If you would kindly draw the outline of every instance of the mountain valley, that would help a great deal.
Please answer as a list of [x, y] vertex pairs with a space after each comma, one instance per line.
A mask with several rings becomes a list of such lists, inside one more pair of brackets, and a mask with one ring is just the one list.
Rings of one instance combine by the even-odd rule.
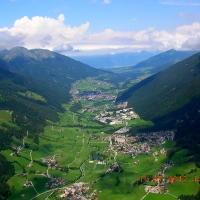
[[1, 185], [0, 183], [1, 199], [56, 199], [110, 199], [160, 199], [164, 200], [194, 198], [198, 199], [199, 191], [200, 150], [199, 146], [200, 116], [200, 54], [195, 52], [178, 52], [171, 50], [155, 56], [126, 69], [117, 72], [93, 68], [87, 65], [60, 54], [46, 50], [37, 49], [32, 51], [22, 47], [16, 47], [10, 50], [0, 51], [0, 134]]

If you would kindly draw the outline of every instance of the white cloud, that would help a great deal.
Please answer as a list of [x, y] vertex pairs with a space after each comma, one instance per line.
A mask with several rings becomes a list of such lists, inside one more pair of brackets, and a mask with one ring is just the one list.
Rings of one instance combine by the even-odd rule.
[[104, 0], [104, 4], [110, 4], [111, 2], [111, 0]]
[[[0, 38], [1, 47], [3, 43], [6, 49], [12, 46], [16, 46], [16, 44], [24, 44], [28, 48], [47, 48], [51, 50], [56, 46], [76, 41], [83, 40], [85, 36], [85, 34], [89, 27], [89, 22], [84, 23], [78, 27], [70, 27], [69, 25], [65, 25], [64, 22], [65, 18], [63, 14], [58, 16], [58, 19], [55, 19], [47, 17], [42, 17], [36, 16], [31, 19], [26, 16], [20, 19], [16, 20], [13, 27], [9, 29], [7, 28], [0, 28], [0, 34], [5, 36]], [[5, 45], [5, 40], [4, 37], [9, 38], [7, 37], [12, 37], [12, 40], [6, 39], [7, 43]], [[16, 43], [10, 42], [15, 40], [16, 37]]]
[[195, 38], [189, 38], [184, 44], [183, 42], [183, 47], [186, 49], [196, 49], [200, 50], [200, 36]]
[[116, 31], [110, 28], [106, 29], [102, 32], [90, 34], [87, 32], [91, 23], [87, 22], [77, 27], [72, 27], [64, 23], [65, 18], [63, 14], [60, 14], [57, 19], [46, 17], [42, 17], [36, 16], [30, 19], [26, 16], [20, 19], [16, 20], [12, 28], [0, 28], [0, 49], [9, 48], [20, 45], [30, 49], [35, 48], [44, 48], [60, 52], [74, 53], [78, 51], [82, 53], [88, 51], [98, 52], [103, 51], [117, 52], [127, 50], [131, 51], [146, 50], [167, 50], [172, 48], [179, 49], [199, 49], [200, 39], [200, 23], [196, 22], [188, 25], [178, 27], [173, 31], [166, 31], [164, 30], [160, 31], [153, 27], [144, 30], [136, 31], [132, 30], [128, 31]]
[[63, 14], [61, 14], [58, 16], [58, 20], [62, 22], [66, 21], [65, 20], [65, 18]]
[[60, 52], [73, 51], [74, 49], [72, 48], [74, 47], [68, 44], [62, 44], [62, 45], [54, 47], [53, 50], [53, 51]]
[[7, 28], [2, 28], [4, 29], [0, 29], [0, 50], [5, 49], [9, 49], [15, 46], [21, 46], [25, 45], [24, 40], [26, 36], [22, 33], [18, 32], [14, 32], [14, 29], [13, 32], [11, 31]]

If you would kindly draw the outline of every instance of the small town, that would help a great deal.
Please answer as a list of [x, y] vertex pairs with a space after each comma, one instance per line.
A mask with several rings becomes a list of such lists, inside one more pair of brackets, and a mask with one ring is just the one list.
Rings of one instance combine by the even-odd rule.
[[113, 125], [118, 124], [122, 124], [129, 120], [135, 119], [140, 117], [131, 109], [133, 108], [125, 108], [123, 109], [114, 111], [106, 112], [99, 114], [94, 117], [94, 120], [96, 120], [103, 123]]
[[87, 193], [90, 188], [91, 190], [93, 185], [92, 183], [87, 187], [86, 188], [85, 183], [81, 182], [77, 183], [75, 183], [72, 185], [68, 187], [64, 190], [64, 194], [61, 194], [60, 197], [66, 199], [73, 200], [77, 199], [75, 200], [82, 200], [93, 199], [97, 200], [99, 199], [94, 197], [99, 193], [95, 190], [90, 194], [87, 194]]
[[96, 92], [87, 92], [86, 94], [84, 93], [82, 94], [79, 100], [81, 99], [81, 100], [96, 101], [96, 100], [109, 101], [113, 100], [113, 102], [116, 98], [116, 96], [112, 94], [106, 93], [98, 92], [94, 91]]
[[[166, 131], [147, 133], [137, 134], [136, 136], [132, 136], [127, 134], [121, 134], [130, 130], [130, 128], [128, 127], [124, 127], [115, 132], [112, 136], [106, 137], [103, 138], [104, 141], [110, 141], [110, 146], [112, 146], [112, 149], [116, 151], [118, 155], [119, 154], [130, 154], [134, 159], [139, 154], [149, 154], [153, 152], [153, 147], [155, 146], [159, 146], [164, 143], [168, 140], [173, 140], [174, 138], [174, 132], [172, 131]], [[160, 148], [160, 153], [162, 154], [166, 153], [164, 148]], [[154, 157], [158, 156], [158, 152], [154, 152]], [[111, 150], [109, 149], [104, 152], [108, 152]]]

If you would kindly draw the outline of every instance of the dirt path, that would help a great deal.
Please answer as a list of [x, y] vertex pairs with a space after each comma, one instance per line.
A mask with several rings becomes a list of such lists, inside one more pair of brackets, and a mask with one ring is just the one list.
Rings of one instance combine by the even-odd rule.
[[19, 149], [17, 152], [18, 153], [23, 149], [25, 145], [24, 146], [25, 141], [24, 141], [27, 136], [28, 136], [28, 132], [27, 130], [27, 135], [23, 138], [22, 143], [22, 147], [20, 148]]

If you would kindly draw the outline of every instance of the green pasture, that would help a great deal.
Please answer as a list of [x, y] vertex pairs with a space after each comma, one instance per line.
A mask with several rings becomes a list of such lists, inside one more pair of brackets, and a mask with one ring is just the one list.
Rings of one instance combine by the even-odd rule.
[[97, 85], [99, 84], [96, 84], [96, 80], [93, 78], [88, 77], [87, 79], [81, 80], [80, 81], [75, 83], [76, 87], [81, 91], [90, 91], [99, 90], [106, 91], [110, 91], [113, 87], [105, 85], [102, 85], [102, 81], [98, 81], [100, 80], [97, 81], [101, 84]]
[[76, 169], [70, 169], [66, 176], [66, 180], [68, 181], [72, 181], [79, 177], [81, 174], [80, 170], [79, 169], [75, 170]]
[[183, 158], [187, 157], [187, 155], [189, 151], [188, 149], [182, 149], [181, 151], [177, 152], [172, 156], [171, 160], [176, 163], [177, 162], [181, 161]]
[[22, 92], [18, 92], [19, 94], [25, 97], [32, 99], [41, 101], [46, 102], [45, 98], [43, 97], [42, 96], [30, 91], [27, 91], [23, 93]]
[[35, 196], [37, 195], [37, 194], [33, 188], [32, 186], [27, 187], [23, 187], [23, 183], [24, 185], [25, 183], [28, 179], [27, 178], [29, 177], [23, 177], [23, 178], [16, 176], [13, 177], [8, 180], [8, 183], [10, 187], [10, 191], [12, 192], [12, 196], [9, 197], [8, 200], [25, 199], [30, 199]]
[[0, 123], [2, 123], [6, 121], [7, 122], [11, 122], [12, 118], [12, 111], [6, 110], [0, 110]]
[[[199, 183], [197, 181], [195, 184], [194, 180], [194, 176], [196, 176], [198, 181], [200, 169], [196, 167], [195, 163], [185, 163], [187, 164], [176, 165], [165, 172], [165, 177], [174, 176], [178, 175], [177, 177], [179, 177], [177, 183], [167, 184], [169, 188], [170, 193], [175, 194], [173, 195], [178, 196], [182, 194], [186, 194], [190, 195], [195, 194], [198, 192], [199, 187]], [[197, 169], [197, 172], [190, 173], [192, 169]], [[181, 174], [182, 178], [180, 178], [179, 174], [180, 176]], [[184, 177], [185, 176], [187, 177]]]
[[17, 125], [12, 123], [12, 111], [6, 110], [0, 110], [0, 125], [3, 123], [5, 123], [12, 127], [19, 129], [20, 129]]
[[176, 142], [172, 140], [168, 141], [167, 140], [164, 144], [160, 145], [167, 150], [173, 148], [175, 146]]
[[149, 193], [145, 198], [145, 200], [174, 200], [178, 198], [172, 196], [169, 194], [157, 194]]
[[[137, 199], [141, 199], [145, 194], [144, 190], [144, 186], [142, 185], [135, 187], [132, 186], [131, 182], [127, 181], [127, 178], [128, 174], [114, 172], [108, 174], [99, 180], [98, 180], [94, 186], [94, 188], [100, 191], [98, 197], [99, 199], [112, 200], [119, 200], [124, 199], [122, 200]], [[117, 181], [117, 177], [119, 181], [120, 179], [120, 183], [117, 185], [116, 186]]]
[[14, 135], [12, 138], [13, 139], [12, 144], [11, 144], [13, 148], [17, 148], [18, 146], [22, 146], [23, 142], [22, 144], [22, 140], [17, 139]]

